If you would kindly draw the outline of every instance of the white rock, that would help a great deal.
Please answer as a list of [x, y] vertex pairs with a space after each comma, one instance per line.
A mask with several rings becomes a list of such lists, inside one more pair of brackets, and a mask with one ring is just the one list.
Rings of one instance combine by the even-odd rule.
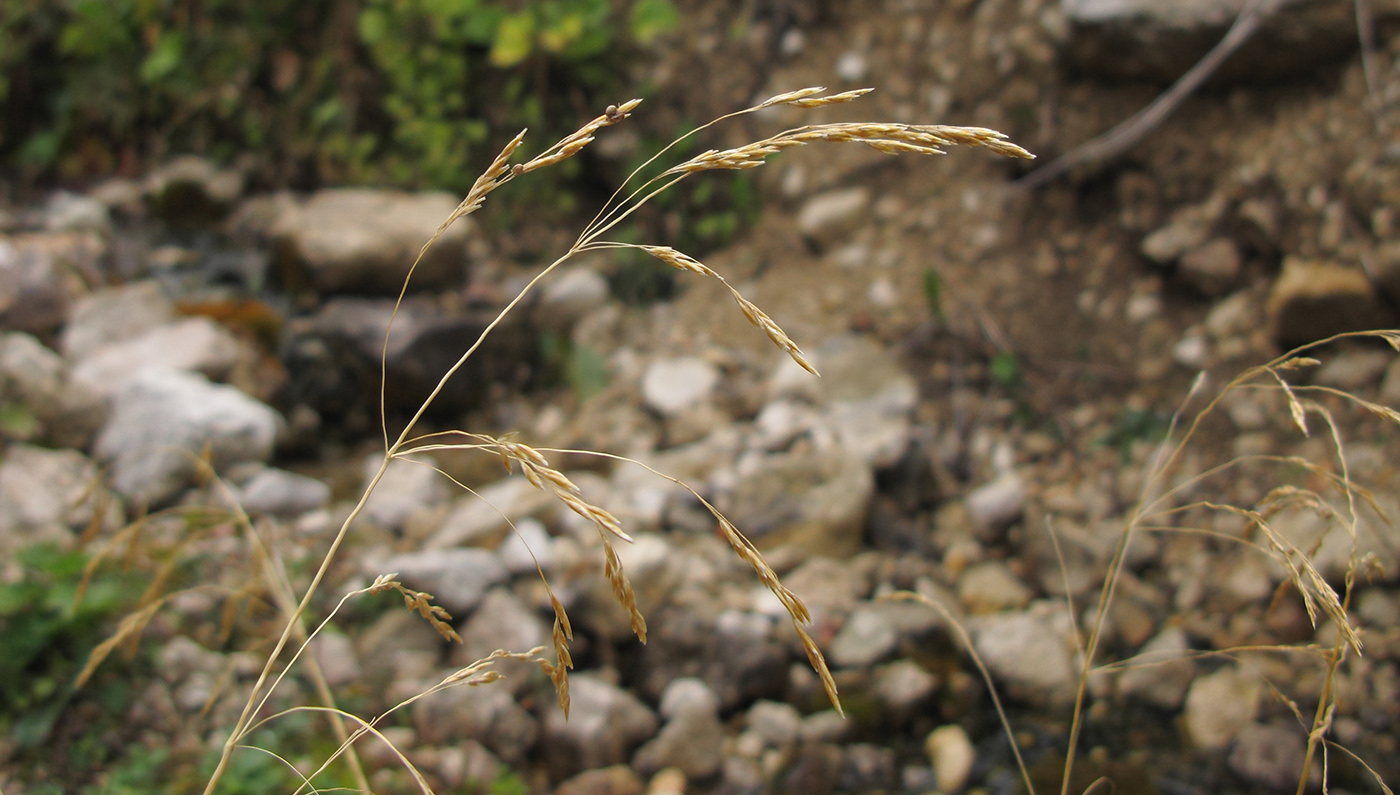
[[167, 324], [175, 317], [173, 304], [165, 295], [159, 284], [154, 281], [140, 281], [99, 291], [78, 299], [74, 304], [60, 336], [60, 351], [71, 361], [82, 359], [103, 346], [127, 340]]
[[399, 555], [380, 561], [367, 558], [362, 567], [367, 576], [397, 572], [399, 580], [413, 589], [434, 594], [434, 603], [442, 606], [455, 616], [460, 616], [475, 608], [489, 588], [506, 581], [507, 573], [498, 556], [490, 550], [457, 548], [453, 549], [427, 550]]
[[[320, 190], [303, 203], [291, 206], [274, 221], [273, 232], [306, 267], [314, 287], [325, 292], [351, 291], [395, 295], [423, 244], [455, 210], [461, 199], [445, 192], [416, 193], [360, 188]], [[465, 282], [468, 242], [473, 226], [465, 217], [452, 224], [418, 265], [412, 283], [420, 289], [457, 285]]]
[[115, 399], [111, 413], [94, 446], [98, 456], [111, 462], [112, 484], [119, 493], [151, 506], [175, 497], [197, 473], [196, 460], [207, 447], [217, 472], [237, 463], [269, 460], [282, 419], [276, 411], [229, 386], [216, 385], [197, 374], [163, 369], [143, 370]]
[[245, 353], [245, 345], [229, 331], [211, 319], [204, 317], [191, 317], [151, 329], [137, 336], [97, 348], [76, 362], [71, 371], [71, 380], [79, 386], [107, 398], [114, 396], [142, 371], [152, 368], [198, 372], [214, 380], [224, 379]]
[[717, 715], [720, 707], [718, 699], [708, 685], [703, 680], [696, 677], [682, 677], [671, 681], [663, 692], [660, 701], [658, 711], [661, 716], [667, 720], [672, 720], [685, 712], [699, 712]]
[[709, 397], [719, 380], [719, 372], [713, 365], [694, 357], [681, 357], [673, 359], [663, 359], [651, 363], [643, 375], [641, 383], [642, 400], [647, 407], [666, 417], [673, 417], [700, 403]]
[[1006, 472], [990, 482], [976, 489], [967, 496], [966, 503], [971, 520], [981, 535], [989, 535], [1005, 528], [1021, 516], [1027, 495], [1027, 488], [1022, 478], [1014, 472]]
[[523, 477], [510, 477], [477, 489], [477, 495], [467, 495], [457, 499], [440, 529], [428, 542], [428, 548], [442, 548], [458, 546], [494, 546], [503, 539], [508, 529], [508, 521], [517, 521], [537, 514], [558, 502], [553, 496], [533, 486]]
[[277, 516], [292, 517], [323, 508], [328, 505], [331, 497], [331, 489], [327, 484], [314, 478], [280, 469], [269, 467], [261, 470], [246, 482], [239, 491], [241, 506], [250, 513], [263, 513]]
[[[399, 529], [414, 512], [441, 504], [450, 494], [446, 478], [434, 469], [435, 462], [430, 455], [413, 455], [412, 460], [400, 459], [392, 462], [372, 493], [362, 512], [364, 518], [384, 528]], [[383, 460], [382, 453], [374, 453], [367, 457], [363, 466], [367, 486]]]
[[1167, 627], [1143, 646], [1139, 652], [1143, 666], [1126, 668], [1119, 677], [1118, 686], [1122, 695], [1138, 698], [1160, 708], [1171, 710], [1179, 709], [1194, 678], [1196, 664], [1187, 656], [1191, 647], [1185, 632], [1178, 627]]
[[554, 330], [565, 330], [594, 310], [606, 304], [609, 297], [609, 287], [605, 278], [590, 268], [569, 268], [552, 281], [546, 283], [539, 302], [532, 313], [537, 323]]
[[855, 82], [863, 79], [867, 71], [867, 59], [863, 53], [853, 50], [842, 54], [837, 60], [834, 71], [840, 79], [846, 82]]
[[968, 623], [977, 650], [993, 676], [1010, 695], [1044, 706], [1062, 707], [1072, 703], [1076, 692], [1078, 672], [1074, 663], [1072, 631], [1062, 603], [1051, 601], [1034, 602], [1026, 611], [975, 617]]
[[515, 532], [509, 533], [497, 548], [497, 552], [509, 572], [513, 575], [534, 574], [538, 568], [548, 574], [552, 571], [554, 563], [553, 545], [552, 540], [543, 524], [538, 520], [526, 517], [515, 522]]
[[60, 543], [71, 540], [68, 531], [86, 524], [93, 515], [92, 487], [98, 477], [97, 467], [79, 452], [71, 450], [53, 450], [15, 443], [7, 448], [0, 463], [0, 549], [9, 549], [12, 543], [23, 545], [43, 540]]
[[800, 209], [797, 220], [799, 231], [808, 238], [825, 247], [848, 236], [859, 223], [870, 202], [870, 192], [862, 186], [829, 191], [812, 197]]
[[1185, 700], [1184, 723], [1187, 736], [1196, 747], [1204, 749], [1221, 749], [1227, 747], [1243, 729], [1253, 723], [1258, 711], [1263, 693], [1263, 685], [1258, 675], [1231, 665], [1199, 678], [1192, 683]]
[[939, 794], [951, 795], [962, 790], [976, 760], [976, 751], [966, 732], [961, 726], [951, 724], [937, 727], [926, 737], [925, 744], [933, 769]]

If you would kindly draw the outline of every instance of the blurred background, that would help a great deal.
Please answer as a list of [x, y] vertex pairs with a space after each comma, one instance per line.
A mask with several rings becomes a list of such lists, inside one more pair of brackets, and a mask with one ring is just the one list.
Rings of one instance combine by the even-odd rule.
[[[352, 531], [314, 612], [389, 571], [451, 611], [461, 646], [383, 596], [354, 599], [311, 648], [342, 708], [373, 716], [496, 648], [549, 647], [552, 613], [541, 570], [574, 621], [573, 721], [565, 723], [538, 668], [514, 666], [506, 683], [454, 690], [395, 713], [382, 725], [439, 794], [1025, 793], [1012, 742], [1042, 794], [1060, 786], [1084, 634], [1124, 525], [1142, 494], [1184, 483], [1130, 547], [1098, 660], [1154, 654], [1166, 664], [1094, 673], [1072, 791], [1107, 775], [1121, 791], [1168, 794], [1295, 792], [1319, 702], [1333, 740], [1395, 782], [1400, 545], [1385, 518], [1400, 515], [1393, 418], [1340, 397], [1400, 405], [1400, 365], [1383, 339], [1342, 340], [1287, 376], [1330, 410], [1346, 469], [1319, 414], [1302, 436], [1285, 395], [1249, 388], [1223, 398], [1160, 487], [1150, 481], [1158, 445], [1198, 383], [1187, 417], [1242, 370], [1335, 334], [1400, 325], [1400, 6], [1393, 0], [1118, 0], [549, 0], [0, 0], [0, 789], [7, 793], [199, 791], [281, 625], [276, 576], [304, 584], [382, 458], [381, 415], [391, 435], [527, 281], [566, 249], [626, 176], [696, 125], [798, 87], [876, 88], [858, 102], [812, 110], [779, 106], [732, 120], [676, 145], [662, 165], [813, 122], [876, 121], [993, 127], [1039, 156], [1031, 163], [968, 148], [931, 158], [891, 157], [852, 143], [785, 151], [757, 170], [701, 175], [656, 198], [611, 234], [619, 242], [670, 245], [704, 262], [779, 323], [824, 373], [812, 380], [744, 319], [724, 285], [627, 251], [581, 256], [550, 277], [488, 337], [418, 428], [509, 434], [535, 445], [628, 456], [683, 479], [745, 531], [814, 614], [811, 635], [830, 660], [848, 717], [832, 711], [781, 606], [716, 534], [714, 519], [693, 494], [614, 460], [565, 451], [547, 456], [638, 540], [618, 548], [652, 632], [638, 644], [604, 577], [597, 531], [485, 455], [443, 450], [420, 458], [496, 506], [423, 466], [394, 465]], [[410, 262], [504, 144], [528, 127], [517, 163], [633, 96], [645, 102], [575, 157], [510, 183], [449, 229], [419, 266], [386, 343], [385, 329]], [[286, 758], [240, 750], [219, 792], [292, 791], [338, 744], [319, 716], [297, 712], [250, 738]], [[1312, 616], [1289, 571], [1303, 557], [1340, 594], [1367, 647], [1329, 668], [1341, 623]], [[363, 744], [363, 768], [376, 793], [420, 791], [383, 744]], [[1331, 792], [1378, 791], [1367, 766], [1332, 748]], [[965, 626], [1011, 712], [1010, 740], [952, 622]], [[1297, 554], [1285, 561], [1247, 518], [1204, 502], [1259, 508]], [[277, 691], [276, 708], [317, 701], [315, 679], [302, 667]], [[901, 589], [942, 603], [948, 613], [881, 598]], [[315, 780], [323, 788], [357, 783], [343, 763]], [[1334, 488], [1342, 471], [1371, 491], [1350, 501]], [[251, 526], [277, 554], [272, 561], [246, 540]], [[1129, 133], [1101, 135], [1153, 108]], [[95, 648], [105, 662], [77, 681]]]

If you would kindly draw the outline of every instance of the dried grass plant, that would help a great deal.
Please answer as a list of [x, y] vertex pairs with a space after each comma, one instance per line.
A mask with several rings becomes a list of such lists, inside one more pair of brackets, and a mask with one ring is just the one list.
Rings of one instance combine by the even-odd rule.
[[[696, 128], [672, 143], [633, 172], [562, 255], [541, 270], [449, 368], [397, 437], [390, 439], [383, 409], [384, 367], [381, 359], [381, 422], [384, 450], [381, 464], [335, 536], [300, 599], [295, 599], [283, 566], [251, 521], [239, 511], [238, 523], [257, 554], [285, 624], [221, 750], [219, 760], [203, 792], [214, 794], [234, 752], [247, 746], [252, 731], [290, 712], [311, 710], [329, 715], [341, 745], [310, 777], [299, 774], [303, 791], [316, 791], [311, 779], [343, 755], [360, 790], [368, 792], [367, 778], [354, 754], [354, 742], [369, 735], [386, 743], [423, 793], [432, 793], [427, 781], [377, 727], [388, 714], [448, 687], [485, 685], [501, 677], [492, 667], [500, 658], [536, 661], [554, 683], [562, 711], [568, 713], [571, 625], [563, 604], [544, 581], [554, 613], [551, 660], [542, 648], [517, 652], [499, 651], [458, 671], [425, 692], [399, 703], [380, 716], [366, 720], [339, 709], [307, 650], [312, 640], [350, 599], [394, 590], [402, 595], [406, 605], [451, 641], [459, 641], [446, 611], [432, 603], [432, 595], [410, 590], [387, 572], [368, 587], [347, 593], [313, 628], [307, 630], [308, 611], [349, 532], [392, 462], [400, 460], [429, 465], [413, 455], [445, 450], [476, 451], [497, 457], [508, 472], [519, 471], [532, 485], [552, 495], [598, 529], [604, 556], [603, 572], [639, 641], [646, 642], [647, 625], [615, 547], [632, 539], [613, 514], [589, 501], [577, 486], [545, 457], [564, 453], [593, 455], [641, 466], [640, 462], [592, 451], [535, 448], [511, 439], [461, 430], [418, 434], [417, 427], [444, 387], [502, 321], [547, 277], [583, 252], [625, 248], [637, 249], [678, 270], [719, 280], [730, 291], [743, 316], [803, 368], [816, 375], [816, 370], [780, 325], [709, 267], [674, 248], [610, 241], [606, 235], [658, 194], [702, 172], [756, 168], [786, 149], [822, 143], [857, 143], [887, 154], [941, 154], [950, 146], [976, 146], [1010, 157], [1033, 157], [997, 132], [984, 128], [890, 123], [820, 123], [797, 127], [736, 148], [706, 151], [675, 164], [646, 179], [641, 176], [682, 141], [728, 119], [779, 106], [814, 109], [856, 100], [871, 88], [830, 94], [821, 86], [784, 93]], [[421, 250], [404, 281], [394, 313], [398, 311], [418, 263], [453, 222], [480, 209], [490, 193], [523, 176], [572, 157], [591, 143], [599, 132], [628, 118], [642, 101], [635, 99], [611, 107], [534, 158], [512, 163], [525, 139], [524, 130], [509, 141]], [[834, 707], [841, 709], [835, 682], [817, 645], [803, 627], [812, 619], [803, 601], [786, 587], [743, 532], [687, 485], [666, 474], [650, 471], [687, 489], [711, 512], [724, 539], [786, 608], [796, 632]], [[297, 663], [306, 661], [321, 705], [267, 713], [274, 692]], [[137, 634], [162, 601], [155, 597], [94, 655], [90, 668], [114, 648]], [[386, 349], [392, 322], [385, 330]]]
[[[1343, 339], [1365, 338], [1381, 340], [1400, 352], [1400, 330], [1378, 330], [1341, 334], [1296, 348], [1266, 363], [1245, 370], [1224, 385], [1201, 407], [1188, 415], [1187, 409], [1207, 390], [1204, 372], [1197, 378], [1148, 465], [1140, 498], [1124, 519], [1123, 528], [1106, 566], [1093, 616], [1082, 629], [1072, 597], [1066, 600], [1079, 662], [1079, 674], [1059, 795], [1069, 795], [1078, 746], [1084, 729], [1090, 685], [1098, 676], [1131, 668], [1161, 665], [1178, 659], [1212, 657], [1239, 660], [1262, 654], [1300, 655], [1314, 659], [1323, 675], [1310, 712], [1284, 694], [1288, 688], [1268, 683], [1272, 693], [1295, 718], [1307, 741], [1295, 792], [1300, 795], [1310, 788], [1319, 764], [1325, 793], [1329, 751], [1338, 751], [1367, 769], [1385, 795], [1392, 791], [1369, 764], [1330, 736], [1340, 708], [1337, 680], [1344, 664], [1364, 651], [1362, 633], [1349, 612], [1357, 581], [1382, 572], [1374, 555], [1359, 551], [1360, 508], [1367, 505], [1387, 526], [1391, 522], [1370, 491], [1354, 480], [1334, 411], [1344, 407], [1356, 408], [1400, 426], [1400, 411], [1330, 386], [1291, 383], [1287, 374], [1321, 365], [1317, 352]], [[1269, 604], [1272, 610], [1289, 588], [1297, 593], [1315, 631], [1325, 622], [1336, 631], [1333, 640], [1211, 649], [1170, 655], [1145, 653], [1121, 661], [1098, 662], [1110, 608], [1128, 562], [1128, 551], [1135, 538], [1142, 533], [1183, 534], [1246, 549], [1271, 561], [1284, 575]], [[1308, 438], [1318, 429], [1329, 443], [1331, 454], [1325, 461], [1296, 455], [1241, 455], [1198, 472], [1188, 458], [1228, 395], [1242, 390], [1261, 391], [1281, 401], [1295, 431]], [[889, 598], [921, 602], [938, 611], [981, 673], [1028, 792], [1035, 794], [1035, 787], [994, 682], [968, 632], [949, 607], [924, 594], [900, 591]], [[1290, 468], [1307, 474], [1316, 487], [1273, 486], [1249, 506], [1197, 496], [1218, 487], [1223, 493], [1241, 471], [1258, 466], [1272, 473], [1267, 482], [1287, 483]], [[1326, 519], [1326, 529], [1302, 548], [1273, 525], [1284, 510], [1307, 509]], [[1328, 581], [1315, 562], [1323, 541], [1330, 532], [1343, 532], [1351, 543], [1341, 583]], [[1204, 525], [1200, 517], [1222, 514], [1242, 520], [1244, 531], [1233, 535]]]

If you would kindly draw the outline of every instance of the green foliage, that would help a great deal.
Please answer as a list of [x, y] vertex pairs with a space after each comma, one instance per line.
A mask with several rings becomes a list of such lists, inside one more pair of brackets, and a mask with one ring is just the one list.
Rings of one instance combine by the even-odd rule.
[[[601, 107], [604, 93], [617, 89], [625, 57], [676, 27], [678, 16], [670, 0], [549, 0], [524, 4], [503, 0], [83, 0], [51, 4], [0, 0], [0, 108], [13, 123], [0, 130], [0, 157], [40, 172], [107, 173], [121, 163], [192, 150], [226, 161], [246, 151], [261, 155], [274, 179], [389, 183], [464, 190], [492, 153], [484, 146], [494, 129], [496, 139], [527, 125], [546, 135], [575, 129], [580, 96]], [[571, 104], [557, 107], [529, 97], [566, 95]]]
[[127, 610], [140, 588], [124, 578], [103, 578], [93, 583], [81, 601], [75, 601], [86, 557], [79, 552], [62, 552], [50, 546], [34, 546], [23, 551], [18, 558], [24, 574], [20, 581], [0, 586], [0, 727], [9, 732], [20, 748], [33, 748], [43, 742], [73, 693], [72, 682], [92, 647], [104, 637], [101, 630], [111, 619]]
[[584, 400], [603, 391], [608, 386], [609, 380], [606, 360], [597, 352], [589, 348], [574, 344], [570, 339], [551, 332], [543, 332], [540, 336], [541, 358], [553, 379], [563, 380], [579, 400]]
[[943, 320], [945, 316], [943, 301], [943, 284], [940, 275], [934, 269], [926, 269], [923, 274], [922, 284], [925, 301], [931, 316], [937, 320]]

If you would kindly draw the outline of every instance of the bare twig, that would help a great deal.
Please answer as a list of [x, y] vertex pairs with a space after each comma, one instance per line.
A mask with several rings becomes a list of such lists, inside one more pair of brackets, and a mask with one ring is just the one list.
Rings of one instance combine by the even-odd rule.
[[1240, 13], [1222, 40], [1174, 84], [1144, 109], [1100, 136], [1080, 145], [1013, 183], [1013, 187], [1028, 190], [1036, 189], [1079, 166], [1103, 163], [1121, 155], [1141, 140], [1176, 110], [1178, 106], [1212, 75], [1239, 47], [1243, 45], [1282, 4], [1282, 0], [1251, 0]]

